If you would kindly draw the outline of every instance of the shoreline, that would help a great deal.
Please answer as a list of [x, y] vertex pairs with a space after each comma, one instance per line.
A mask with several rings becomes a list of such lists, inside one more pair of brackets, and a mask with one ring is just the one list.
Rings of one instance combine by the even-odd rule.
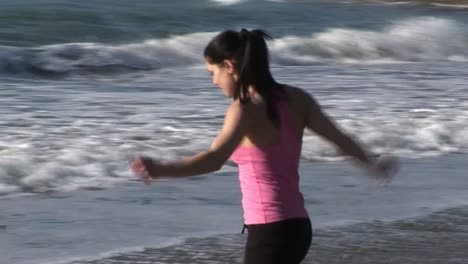
[[[314, 236], [311, 248], [303, 263], [308, 264], [413, 264], [441, 263], [464, 264], [468, 259], [468, 253], [465, 249], [468, 245], [468, 206], [436, 212], [424, 217], [413, 219], [400, 220], [389, 223], [376, 221], [371, 223], [364, 223], [341, 227], [322, 229], [314, 229]], [[86, 261], [71, 262], [68, 264], [130, 263], [193, 263], [193, 259], [197, 259], [197, 263], [242, 263], [244, 247], [247, 235], [238, 234], [228, 234], [202, 238], [190, 238], [178, 244], [159, 248], [148, 247], [138, 251], [123, 253], [112, 256]]]

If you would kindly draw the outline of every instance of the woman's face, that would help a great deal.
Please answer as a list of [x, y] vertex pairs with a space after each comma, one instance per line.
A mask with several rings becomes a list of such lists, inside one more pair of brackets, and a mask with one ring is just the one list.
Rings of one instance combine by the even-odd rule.
[[233, 63], [229, 60], [225, 60], [223, 64], [213, 64], [207, 61], [205, 62], [207, 69], [210, 73], [212, 77], [212, 81], [214, 85], [218, 86], [224, 93], [227, 97], [231, 98], [234, 96], [235, 90], [237, 86], [236, 82], [238, 78], [235, 72]]

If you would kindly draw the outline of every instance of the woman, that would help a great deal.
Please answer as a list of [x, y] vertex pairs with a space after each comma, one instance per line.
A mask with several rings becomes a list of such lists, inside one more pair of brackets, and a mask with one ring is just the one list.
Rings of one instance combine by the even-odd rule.
[[227, 160], [231, 159], [238, 164], [245, 224], [248, 230], [248, 235], [243, 263], [249, 264], [300, 263], [308, 252], [312, 238], [312, 229], [299, 186], [298, 168], [301, 150], [303, 132], [306, 127], [337, 145], [345, 154], [353, 157], [366, 167], [373, 171], [376, 178], [387, 184], [394, 164], [388, 159], [380, 159], [374, 162], [370, 159], [356, 142], [341, 132], [323, 112], [312, 96], [301, 89], [278, 83], [274, 79], [270, 73], [267, 44], [265, 40], [271, 38], [261, 30], [248, 31], [244, 29], [239, 32], [229, 30], [221, 33], [211, 40], [205, 49], [204, 55], [207, 68], [212, 76], [213, 83], [221, 89], [227, 97], [233, 98], [233, 103], [228, 107], [222, 129], [208, 150], [178, 161], [163, 163], [158, 163], [147, 157], [137, 157], [131, 164], [132, 171], [146, 182], [150, 180], [165, 177], [182, 177], [209, 173], [219, 170]]

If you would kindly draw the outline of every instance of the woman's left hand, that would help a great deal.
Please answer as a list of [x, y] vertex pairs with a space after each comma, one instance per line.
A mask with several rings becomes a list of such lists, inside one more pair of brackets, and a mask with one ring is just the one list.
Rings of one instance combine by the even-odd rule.
[[150, 183], [152, 179], [154, 179], [158, 177], [158, 163], [156, 162], [152, 159], [148, 157], [142, 156], [136, 156], [130, 163], [130, 168], [132, 172], [146, 184]]
[[371, 170], [381, 186], [385, 186], [390, 183], [390, 182], [398, 171], [399, 167], [398, 162], [396, 158], [391, 156], [380, 156], [373, 164], [371, 167]]

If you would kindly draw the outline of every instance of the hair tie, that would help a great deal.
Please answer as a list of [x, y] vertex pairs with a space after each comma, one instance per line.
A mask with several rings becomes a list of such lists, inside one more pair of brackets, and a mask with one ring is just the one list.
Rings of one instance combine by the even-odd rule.
[[244, 43], [245, 42], [247, 41], [249, 37], [251, 32], [244, 28], [242, 28], [240, 32], [240, 36]]

